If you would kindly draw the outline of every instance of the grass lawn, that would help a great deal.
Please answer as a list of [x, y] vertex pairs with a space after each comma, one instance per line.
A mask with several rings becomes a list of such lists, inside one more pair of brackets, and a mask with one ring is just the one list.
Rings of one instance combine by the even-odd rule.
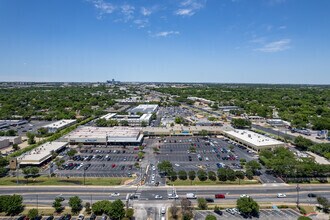
[[[50, 177], [52, 178], [46, 177], [38, 177], [36, 178], [30, 178], [27, 182], [27, 180], [23, 178], [19, 178], [19, 184], [22, 185], [83, 185], [85, 179], [81, 178], [72, 178], [66, 179], [68, 178]], [[123, 183], [129, 179], [130, 178], [86, 178], [85, 181], [85, 185], [96, 185], [109, 186], [120, 185], [125, 184]], [[0, 178], [0, 185], [5, 186], [12, 186], [16, 185], [17, 178], [13, 177], [3, 177], [5, 178]]]
[[196, 179], [193, 181], [187, 180], [183, 180], [177, 179], [177, 180], [173, 182], [169, 180], [166, 181], [167, 185], [183, 186], [196, 185], [237, 185], [242, 184], [240, 185], [253, 184], [259, 184], [259, 181], [254, 179], [252, 180], [241, 180], [231, 181], [222, 182], [220, 181], [210, 181], [212, 180], [201, 181], [197, 179]]

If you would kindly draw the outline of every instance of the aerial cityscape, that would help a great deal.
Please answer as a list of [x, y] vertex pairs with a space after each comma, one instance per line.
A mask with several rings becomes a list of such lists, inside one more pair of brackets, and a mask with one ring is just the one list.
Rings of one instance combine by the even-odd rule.
[[330, 2], [323, 0], [143, 0], [0, 0], [0, 220], [215, 220], [219, 219], [302, 220], [330, 220], [330, 203], [330, 21], [329, 16]]

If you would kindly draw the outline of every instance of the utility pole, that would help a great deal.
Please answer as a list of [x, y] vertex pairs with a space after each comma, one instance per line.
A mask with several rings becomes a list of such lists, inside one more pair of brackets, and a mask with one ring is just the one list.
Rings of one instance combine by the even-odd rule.
[[85, 180], [86, 172], [85, 174], [86, 170], [84, 168], [84, 174], [83, 172], [84, 180], [84, 186], [85, 184]]
[[297, 208], [299, 205], [299, 192], [300, 188], [298, 182], [296, 187], [297, 193]]
[[37, 212], [38, 210], [38, 194], [36, 194], [37, 204]]

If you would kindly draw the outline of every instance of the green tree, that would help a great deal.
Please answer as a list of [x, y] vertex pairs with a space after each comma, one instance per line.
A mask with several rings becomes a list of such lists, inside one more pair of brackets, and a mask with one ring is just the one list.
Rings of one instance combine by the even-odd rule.
[[251, 180], [252, 178], [253, 180], [253, 174], [252, 170], [246, 170], [246, 177]]
[[203, 170], [198, 170], [197, 173], [197, 175], [200, 181], [206, 181], [208, 177], [206, 172]]
[[71, 158], [78, 152], [74, 149], [70, 149], [67, 153], [67, 155]]
[[28, 144], [31, 145], [36, 143], [35, 138], [35, 134], [30, 132], [27, 132], [26, 134], [28, 138]]
[[159, 171], [161, 172], [165, 172], [167, 174], [171, 173], [173, 170], [173, 166], [171, 162], [166, 160], [163, 161], [159, 163], [158, 164], [157, 166]]
[[195, 181], [196, 176], [196, 172], [192, 170], [188, 172], [188, 177], [190, 181], [191, 179], [191, 183], [194, 179]]
[[210, 214], [206, 216], [205, 219], [206, 220], [217, 220], [217, 219], [214, 215], [210, 215]]
[[61, 199], [59, 198], [55, 198], [54, 202], [53, 202], [52, 206], [55, 210], [55, 211], [59, 213], [60, 212], [63, 210], [63, 207], [61, 203]]
[[22, 196], [13, 194], [15, 195], [4, 195], [0, 196], [0, 212], [5, 212], [7, 216], [8, 215], [15, 215], [19, 213], [23, 210], [23, 203], [22, 205], [23, 200]]
[[175, 117], [175, 120], [174, 120], [176, 124], [182, 124], [183, 122], [183, 118], [181, 117]]
[[126, 211], [126, 212], [125, 216], [130, 219], [132, 219], [134, 215], [134, 209], [130, 208], [129, 207]]
[[254, 174], [256, 171], [261, 169], [261, 167], [260, 162], [259, 164], [256, 160], [252, 160], [248, 162], [247, 162], [245, 166], [247, 170], [248, 169], [251, 170]]
[[36, 209], [30, 209], [27, 216], [28, 216], [29, 219], [34, 220], [37, 216], [38, 218], [38, 210]]
[[251, 197], [242, 197], [244, 198], [239, 198], [236, 203], [237, 207], [238, 210], [242, 213], [248, 216], [258, 216], [259, 212], [259, 207], [258, 203], [254, 201]]
[[197, 200], [198, 204], [198, 208], [202, 210], [206, 210], [208, 208], [207, 201], [206, 202], [205, 198], [198, 198]]
[[178, 176], [180, 180], [186, 180], [187, 178], [187, 172], [183, 170], [181, 170], [178, 172]]
[[178, 218], [178, 212], [179, 210], [176, 204], [177, 203], [173, 203], [170, 208], [170, 212], [173, 218], [176, 219]]
[[208, 171], [208, 179], [210, 179], [212, 181], [216, 181], [217, 180], [216, 173], [212, 171]]
[[121, 120], [120, 122], [121, 126], [128, 126], [129, 124], [127, 120]]
[[225, 168], [219, 168], [217, 172], [217, 174], [219, 181], [225, 182], [226, 180], [227, 182], [227, 173]]
[[13, 150], [16, 151], [20, 149], [21, 148], [17, 145], [19, 144], [13, 144]]
[[145, 121], [142, 121], [141, 123], [141, 127], [147, 127], [148, 125], [149, 124]]
[[317, 197], [317, 201], [319, 205], [320, 205], [324, 208], [322, 209], [327, 211], [329, 209], [330, 205], [330, 204], [327, 198], [320, 196], [321, 197]]
[[7, 175], [8, 171], [8, 169], [4, 167], [0, 167], [0, 177], [3, 177]]
[[250, 121], [246, 119], [243, 119], [240, 118], [236, 119], [232, 119], [231, 124], [234, 128], [242, 129], [246, 128], [250, 128], [251, 126], [251, 121]]
[[171, 171], [168, 175], [170, 180], [174, 182], [175, 181], [177, 180], [177, 173], [175, 171]]
[[115, 200], [111, 205], [111, 209], [110, 209], [108, 214], [111, 218], [115, 220], [119, 220], [123, 218], [125, 215], [124, 203], [121, 200], [117, 199], [119, 200]]
[[91, 204], [88, 202], [86, 202], [85, 205], [85, 210], [87, 214], [90, 214], [91, 212]]
[[98, 201], [94, 203], [93, 202], [92, 209], [93, 213], [95, 213], [97, 215], [101, 215], [105, 213], [107, 214], [110, 213], [111, 208], [112, 204], [110, 201], [106, 200], [101, 200], [103, 201]]
[[306, 150], [313, 145], [313, 142], [310, 140], [301, 136], [299, 136], [295, 138], [294, 143], [298, 148], [302, 150]]
[[78, 213], [82, 208], [82, 200], [77, 196], [72, 196], [74, 197], [70, 197], [69, 202], [69, 206], [70, 206], [73, 213]]

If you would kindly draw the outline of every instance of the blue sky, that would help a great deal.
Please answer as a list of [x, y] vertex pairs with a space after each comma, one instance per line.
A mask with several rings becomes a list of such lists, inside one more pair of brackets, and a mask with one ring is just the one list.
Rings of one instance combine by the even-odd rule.
[[227, 83], [297, 83], [330, 84], [330, 1], [324, 0], [113, 0], [0, 0], [0, 81], [103, 81], [114, 78], [121, 81], [211, 82]]

